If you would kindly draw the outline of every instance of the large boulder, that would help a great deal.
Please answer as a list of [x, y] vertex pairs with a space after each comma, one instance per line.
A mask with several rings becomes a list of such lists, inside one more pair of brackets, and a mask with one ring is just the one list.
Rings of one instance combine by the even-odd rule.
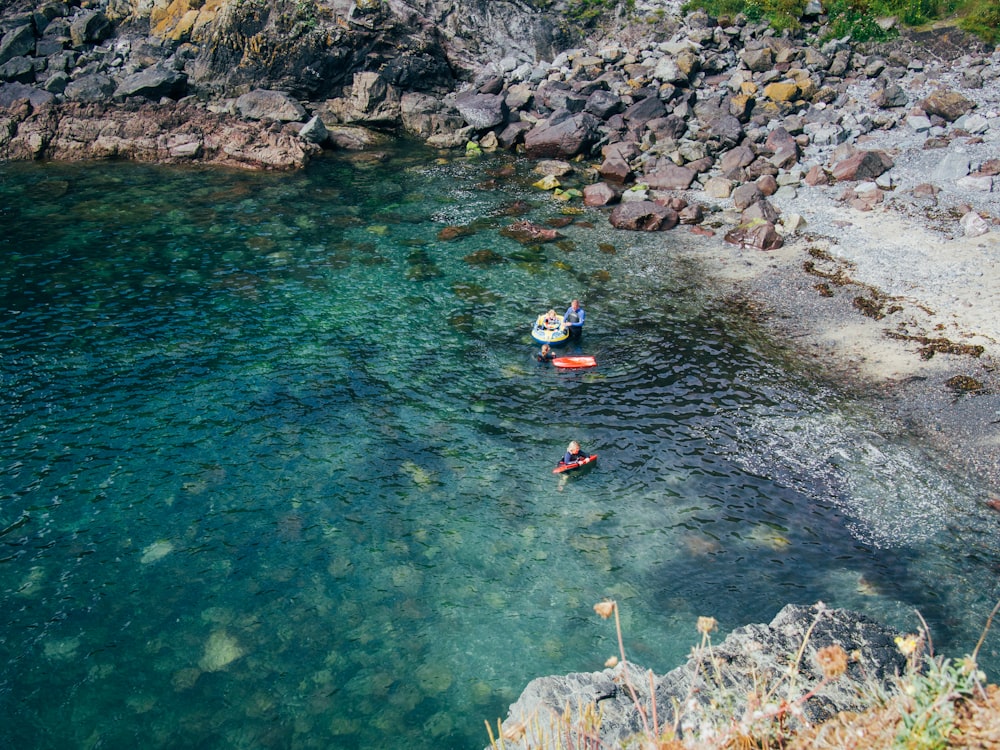
[[73, 17], [69, 27], [71, 43], [74, 48], [79, 49], [89, 44], [99, 43], [112, 35], [114, 29], [110, 21], [104, 13], [96, 10], [87, 10]]
[[444, 105], [440, 98], [418, 92], [409, 92], [399, 97], [399, 111], [400, 121], [405, 132], [426, 140], [435, 135], [460, 131], [464, 126], [464, 122], [459, 114]]
[[0, 80], [11, 82], [27, 83], [34, 83], [36, 75], [34, 62], [31, 58], [24, 56], [15, 57], [0, 65]]
[[35, 49], [35, 35], [32, 27], [29, 23], [20, 25], [4, 33], [0, 40], [0, 65], [16, 57], [31, 55]]
[[616, 94], [604, 89], [597, 89], [588, 96], [584, 109], [602, 120], [604, 120], [613, 115], [622, 112], [625, 107], [623, 100]]
[[126, 77], [118, 86], [113, 94], [115, 98], [122, 99], [132, 96], [140, 96], [156, 102], [165, 97], [174, 99], [178, 99], [184, 94], [187, 83], [187, 76], [183, 73], [163, 65], [154, 65]]
[[920, 108], [929, 115], [936, 115], [949, 122], [953, 122], [973, 109], [977, 105], [956, 91], [949, 89], [937, 89], [920, 102]]
[[603, 161], [598, 169], [598, 173], [602, 179], [621, 185], [630, 180], [633, 176], [633, 170], [627, 161], [619, 156], [615, 155], [611, 155]]
[[588, 152], [598, 137], [599, 120], [589, 113], [582, 112], [554, 123], [550, 120], [537, 125], [524, 136], [525, 153], [531, 158], [571, 158]]
[[770, 160], [776, 167], [783, 168], [789, 167], [798, 161], [800, 153], [798, 143], [785, 127], [779, 127], [769, 133], [764, 145], [773, 155]]
[[307, 141], [321, 146], [330, 140], [330, 132], [326, 127], [319, 115], [313, 117], [305, 123], [299, 132], [299, 137]]
[[[531, 681], [511, 708], [502, 726], [507, 750], [544, 747], [560, 728], [580, 726], [584, 712], [600, 712], [599, 746], [621, 747], [650, 721], [654, 701], [660, 726], [726, 727], [750, 710], [749, 702], [754, 696], [774, 694], [784, 697], [791, 684], [798, 688], [790, 697], [801, 699], [801, 713], [787, 712], [784, 720], [793, 728], [824, 721], [843, 711], [861, 712], [867, 708], [875, 689], [891, 696], [898, 687], [893, 677], [905, 669], [905, 659], [893, 642], [898, 633], [860, 614], [843, 610], [787, 605], [767, 624], [755, 624], [736, 629], [720, 644], [709, 649], [697, 647], [685, 665], [654, 679], [650, 690], [650, 672], [630, 662], [598, 672], [542, 677]], [[839, 647], [847, 656], [845, 673], [837, 679], [825, 680], [818, 652], [829, 647]], [[795, 670], [793, 681], [789, 679], [790, 666]], [[643, 707], [645, 718], [640, 714], [637, 703]]]
[[0, 109], [8, 109], [14, 106], [19, 102], [26, 101], [35, 109], [52, 102], [55, 98], [52, 93], [21, 83], [0, 84]]
[[389, 83], [383, 76], [375, 72], [366, 71], [354, 73], [347, 121], [375, 126], [382, 124], [395, 124], [401, 119], [401, 97], [397, 88]]
[[755, 183], [746, 183], [736, 188], [732, 193], [733, 204], [735, 208], [742, 211], [763, 198], [763, 194], [759, 186]]
[[650, 172], [645, 174], [642, 179], [651, 189], [662, 190], [685, 190], [690, 187], [697, 173], [689, 167], [668, 163], [662, 166], [658, 166]]
[[620, 203], [612, 211], [609, 217], [609, 221], [614, 228], [621, 229], [643, 231], [657, 231], [673, 229], [678, 223], [680, 218], [675, 210], [650, 200], [640, 200]]
[[743, 126], [737, 117], [730, 114], [721, 113], [707, 121], [707, 129], [711, 137], [719, 142], [721, 148], [728, 149], [736, 146], [743, 140], [744, 134]]
[[500, 95], [479, 93], [474, 91], [460, 93], [455, 99], [455, 107], [464, 120], [473, 128], [478, 131], [490, 129], [504, 122], [507, 114], [507, 109], [504, 97]]
[[748, 248], [766, 251], [777, 249], [783, 246], [783, 239], [773, 223], [760, 219], [754, 219], [727, 232], [724, 238], [727, 243], [737, 245], [742, 249]]
[[648, 96], [636, 102], [623, 111], [623, 115], [626, 122], [632, 127], [639, 129], [643, 127], [651, 120], [665, 116], [668, 113], [665, 106], [658, 96]]
[[256, 89], [238, 97], [235, 104], [237, 110], [243, 117], [253, 120], [271, 120], [285, 122], [303, 121], [307, 113], [304, 107], [286, 94], [278, 91]]
[[723, 153], [719, 159], [719, 169], [725, 175], [730, 176], [731, 179], [739, 179], [742, 175], [741, 170], [753, 162], [757, 156], [754, 150], [750, 145], [744, 144], [730, 149]]
[[94, 73], [81, 76], [69, 82], [64, 91], [65, 98], [70, 101], [83, 102], [100, 102], [109, 99], [114, 93], [117, 87], [114, 81], [108, 76], [102, 73]]
[[584, 205], [592, 207], [597, 207], [609, 205], [616, 202], [620, 199], [622, 190], [620, 186], [616, 187], [606, 182], [597, 182], [585, 186], [583, 190], [583, 195]]
[[834, 165], [831, 170], [831, 174], [837, 181], [872, 180], [878, 177], [893, 166], [893, 162], [890, 156], [883, 151], [875, 150], [859, 150]]

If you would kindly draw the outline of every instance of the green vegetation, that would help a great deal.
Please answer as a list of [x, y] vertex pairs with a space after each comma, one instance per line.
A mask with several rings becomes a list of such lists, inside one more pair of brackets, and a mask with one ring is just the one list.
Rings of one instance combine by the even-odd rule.
[[[996, 43], [1000, 38], [1000, 0], [823, 0], [822, 6], [829, 19], [830, 31], [829, 36], [833, 38], [849, 35], [856, 41], [878, 41], [887, 39], [897, 34], [895, 28], [885, 29], [877, 23], [881, 19], [894, 17], [907, 26], [916, 27], [949, 20], [988, 43]], [[686, 11], [701, 9], [716, 17], [742, 14], [752, 21], [765, 21], [779, 31], [798, 28], [807, 0], [688, 0], [682, 8]]]
[[625, 0], [621, 2], [617, 0], [568, 0], [566, 14], [570, 20], [585, 25], [589, 25], [600, 18], [613, 13], [621, 6], [629, 13], [634, 7], [634, 0]]
[[986, 42], [993, 44], [1000, 42], [1000, 0], [979, 0], [966, 6], [967, 11], [962, 17], [959, 23], [960, 28], [979, 37]]
[[[811, 725], [804, 717], [803, 706], [826, 686], [840, 680], [860, 654], [849, 654], [836, 643], [818, 650], [813, 657], [823, 676], [812, 685], [802, 679], [801, 664], [820, 611], [784, 672], [773, 680], [756, 674], [752, 694], [738, 694], [724, 675], [724, 661], [714, 652], [710, 634], [716, 630], [715, 618], [698, 617], [697, 628], [702, 640], [691, 653], [703, 685], [695, 689], [708, 704], [688, 699], [674, 703], [672, 723], [659, 723], [651, 672], [649, 690], [641, 690], [630, 681], [617, 601], [602, 601], [593, 608], [604, 620], [614, 616], [619, 654], [606, 661], [605, 668], [621, 667], [615, 677], [633, 703], [644, 729], [614, 748], [655, 750], [841, 750], [845, 747], [863, 747], [873, 750], [947, 750], [951, 748], [986, 747], [1000, 735], [1000, 692], [977, 666], [978, 654], [1000, 605], [995, 607], [972, 654], [956, 661], [935, 655], [925, 622], [918, 634], [896, 637], [896, 647], [906, 658], [906, 669], [896, 677], [896, 689], [889, 695], [876, 683], [861, 688], [872, 708], [860, 714], [844, 712], [823, 724]], [[594, 748], [614, 749], [600, 742], [601, 714], [592, 703], [541, 716], [529, 717], [527, 724], [486, 725], [492, 750], [503, 750], [527, 737], [534, 750], [588, 750]], [[980, 745], [977, 740], [988, 737], [991, 741]]]

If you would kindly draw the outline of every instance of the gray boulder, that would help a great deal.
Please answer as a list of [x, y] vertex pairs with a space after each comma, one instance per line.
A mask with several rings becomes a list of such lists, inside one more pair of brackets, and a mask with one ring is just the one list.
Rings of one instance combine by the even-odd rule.
[[639, 200], [620, 203], [612, 211], [609, 217], [610, 224], [617, 229], [644, 231], [657, 231], [673, 229], [680, 221], [677, 212], [672, 209], [650, 200]]
[[615, 114], [622, 112], [625, 106], [623, 100], [617, 95], [609, 91], [602, 89], [597, 89], [588, 96], [584, 110], [603, 120]]
[[330, 136], [329, 131], [318, 115], [312, 117], [309, 121], [305, 123], [299, 132], [300, 138], [307, 141], [318, 145], [322, 145], [329, 140]]
[[64, 90], [64, 94], [67, 100], [82, 102], [94, 102], [107, 100], [113, 95], [116, 89], [116, 84], [109, 76], [99, 73], [82, 76], [69, 82]]
[[348, 110], [345, 114], [345, 121], [376, 126], [382, 124], [396, 124], [401, 118], [401, 97], [398, 89], [387, 81], [380, 73], [368, 71], [354, 73]]
[[466, 123], [476, 130], [487, 130], [503, 123], [507, 115], [507, 107], [503, 96], [495, 94], [485, 94], [474, 91], [460, 93], [455, 99], [455, 107]]
[[[893, 643], [899, 633], [855, 612], [789, 604], [768, 624], [753, 624], [735, 630], [721, 643], [710, 650], [697, 648], [686, 664], [660, 677], [654, 677], [652, 695], [650, 689], [650, 673], [637, 665], [627, 664], [597, 672], [544, 677], [531, 681], [511, 708], [502, 726], [507, 750], [546, 746], [544, 741], [559, 725], [566, 710], [572, 727], [584, 711], [599, 710], [602, 716], [599, 741], [600, 747], [620, 747], [644, 727], [632, 695], [633, 689], [649, 720], [654, 699], [660, 727], [675, 725], [682, 728], [701, 725], [726, 727], [749, 711], [748, 700], [752, 695], [773, 695], [777, 701], [799, 699], [815, 688], [816, 693], [801, 703], [802, 718], [787, 712], [785, 720], [793, 727], [802, 727], [805, 721], [820, 723], [843, 711], [859, 712], [868, 708], [872, 687], [890, 695], [897, 689], [893, 676], [905, 668], [905, 659]], [[823, 671], [816, 657], [820, 650], [834, 645], [857, 657], [847, 659], [845, 674], [823, 684]], [[789, 669], [794, 668], [794, 678], [789, 678]]]
[[658, 166], [652, 171], [645, 174], [642, 179], [651, 189], [662, 190], [685, 190], [690, 187], [696, 175], [694, 170], [686, 166], [680, 166], [670, 163]]
[[571, 158], [579, 154], [588, 153], [598, 136], [599, 121], [591, 114], [584, 112], [560, 120], [554, 123], [547, 121], [536, 126], [524, 136], [525, 153], [531, 158]]
[[744, 132], [743, 126], [740, 122], [738, 118], [730, 114], [722, 114], [709, 120], [707, 124], [707, 129], [710, 135], [719, 142], [721, 148], [727, 149], [736, 146], [743, 140]]
[[124, 99], [131, 96], [140, 96], [157, 102], [164, 97], [178, 99], [184, 94], [187, 83], [187, 78], [186, 74], [162, 65], [154, 65], [126, 77], [118, 86], [113, 94], [116, 99]]
[[72, 46], [78, 49], [90, 44], [99, 43], [113, 34], [113, 26], [103, 12], [88, 10], [79, 14], [71, 21], [69, 30]]
[[35, 49], [35, 37], [34, 32], [30, 24], [25, 24], [7, 31], [0, 39], [0, 64], [5, 63], [13, 58], [30, 55]]
[[0, 79], [7, 81], [26, 83], [33, 83], [35, 80], [35, 66], [31, 58], [24, 56], [12, 58], [0, 66]]
[[949, 151], [940, 159], [931, 172], [930, 179], [935, 182], [953, 182], [966, 176], [970, 173], [971, 165], [970, 159], [967, 154], [956, 151]]
[[294, 122], [303, 120], [307, 113], [304, 107], [284, 93], [271, 90], [257, 89], [242, 95], [237, 98], [235, 105], [238, 112], [245, 118], [255, 120], [263, 120], [267, 119], [284, 122]]
[[52, 102], [55, 98], [52, 93], [21, 83], [0, 84], [0, 109], [7, 109], [13, 106], [18, 101], [28, 101], [32, 107], [36, 109], [44, 105]]

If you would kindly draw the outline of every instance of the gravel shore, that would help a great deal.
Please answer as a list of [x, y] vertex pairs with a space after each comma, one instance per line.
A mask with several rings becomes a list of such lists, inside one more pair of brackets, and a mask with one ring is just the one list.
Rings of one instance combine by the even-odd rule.
[[[991, 501], [1000, 493], [1000, 265], [1000, 225], [980, 237], [965, 237], [957, 221], [962, 205], [993, 217], [1000, 217], [1000, 193], [942, 189], [932, 212], [907, 201], [907, 191], [927, 178], [948, 152], [923, 149], [924, 137], [892, 131], [881, 137], [893, 141], [892, 197], [868, 211], [856, 210], [843, 201], [844, 185], [799, 188], [793, 196], [773, 200], [784, 216], [799, 213], [807, 223], [778, 250], [764, 252], [715, 243], [709, 251], [699, 251], [722, 277], [768, 308], [767, 322], [798, 349], [818, 362], [819, 370], [842, 383], [880, 397], [890, 411], [935, 446], [951, 463], [989, 483]], [[997, 142], [977, 144], [954, 143], [952, 148], [969, 150], [975, 159], [997, 150]], [[878, 138], [871, 138], [869, 148], [881, 147]]]
[[[858, 138], [854, 148], [883, 150], [895, 165], [878, 180], [884, 199], [868, 210], [853, 208], [846, 196], [858, 186], [843, 183], [781, 191], [770, 199], [785, 221], [796, 213], [806, 221], [801, 229], [786, 235], [784, 247], [770, 252], [737, 249], [718, 242], [707, 254], [718, 273], [769, 309], [768, 322], [832, 378], [882, 398], [888, 410], [925, 438], [956, 466], [989, 485], [987, 501], [1000, 503], [1000, 191], [996, 176], [991, 191], [948, 175], [948, 165], [963, 160], [978, 166], [1000, 157], [1000, 81], [996, 78], [971, 86], [963, 76], [969, 53], [944, 33], [922, 39], [902, 38], [897, 42], [909, 52], [932, 39], [934, 47], [920, 46], [922, 63], [898, 82], [913, 103], [940, 88], [961, 92], [993, 126], [977, 136], [949, 126], [928, 132], [902, 125], [884, 130], [877, 128]], [[850, 85], [850, 105], [875, 116], [872, 81], [861, 77]], [[816, 164], [828, 170], [837, 159], [836, 148], [809, 146], [800, 163], [806, 169]], [[958, 219], [971, 211], [987, 219], [988, 233], [968, 237]], [[933, 184], [934, 194], [928, 197], [919, 187]]]

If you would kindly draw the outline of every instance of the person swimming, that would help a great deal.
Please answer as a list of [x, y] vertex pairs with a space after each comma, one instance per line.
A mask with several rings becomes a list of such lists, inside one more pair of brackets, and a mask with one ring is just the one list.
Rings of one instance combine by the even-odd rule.
[[562, 463], [567, 464], [573, 464], [588, 457], [582, 450], [580, 444], [576, 441], [571, 441], [568, 446], [565, 454], [562, 460]]

